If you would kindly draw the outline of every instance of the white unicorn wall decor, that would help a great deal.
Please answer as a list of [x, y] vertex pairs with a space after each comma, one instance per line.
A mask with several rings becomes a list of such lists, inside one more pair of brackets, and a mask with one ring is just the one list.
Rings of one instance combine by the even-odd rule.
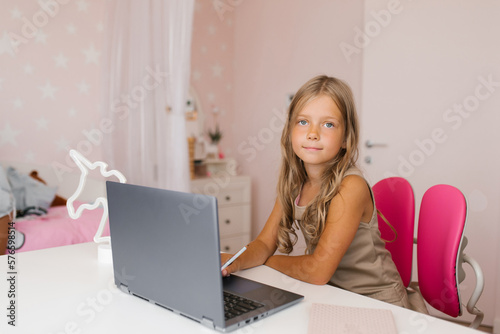
[[81, 217], [83, 210], [93, 210], [101, 206], [103, 207], [103, 212], [99, 226], [93, 239], [95, 243], [99, 244], [98, 253], [99, 259], [106, 262], [111, 261], [111, 241], [109, 236], [103, 237], [102, 235], [108, 216], [107, 198], [103, 197], [97, 197], [93, 203], [87, 203], [81, 204], [76, 210], [74, 204], [75, 200], [79, 197], [85, 186], [89, 171], [98, 168], [102, 176], [107, 177], [114, 176], [118, 179], [120, 183], [126, 183], [126, 179], [122, 173], [116, 170], [107, 170], [108, 165], [104, 162], [98, 161], [92, 163], [77, 151], [72, 149], [68, 152], [70, 156], [80, 170], [81, 172], [78, 186], [76, 190], [67, 201], [66, 205], [69, 216], [73, 219], [77, 219]]

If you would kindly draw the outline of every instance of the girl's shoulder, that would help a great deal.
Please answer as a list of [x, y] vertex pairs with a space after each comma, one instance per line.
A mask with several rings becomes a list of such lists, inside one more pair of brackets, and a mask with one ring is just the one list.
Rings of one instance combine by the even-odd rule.
[[341, 182], [341, 187], [344, 191], [348, 190], [350, 191], [354, 191], [359, 194], [364, 193], [368, 194], [372, 192], [368, 182], [364, 176], [363, 172], [359, 168], [355, 167], [350, 167], [345, 173]]
[[350, 175], [357, 175], [364, 179], [365, 179], [363, 172], [357, 167], [355, 166], [351, 166], [344, 174], [344, 178]]

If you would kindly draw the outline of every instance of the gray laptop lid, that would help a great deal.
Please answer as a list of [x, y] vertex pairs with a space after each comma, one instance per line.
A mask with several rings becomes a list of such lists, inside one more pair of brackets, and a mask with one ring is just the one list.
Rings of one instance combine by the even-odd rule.
[[207, 322], [220, 328], [225, 328], [222, 292], [222, 277], [220, 273], [220, 255], [218, 233], [217, 203], [215, 197], [185, 193], [112, 182], [106, 182], [115, 284], [125, 291], [192, 318], [203, 323]]

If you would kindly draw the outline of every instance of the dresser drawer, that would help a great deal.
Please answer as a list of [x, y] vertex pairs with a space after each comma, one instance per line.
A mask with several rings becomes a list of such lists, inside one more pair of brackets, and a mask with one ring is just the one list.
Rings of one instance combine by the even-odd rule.
[[211, 177], [195, 179], [191, 180], [191, 192], [214, 196], [217, 198], [218, 208], [220, 243], [221, 251], [231, 253], [235, 253], [250, 242], [251, 218], [251, 181], [250, 177], [241, 175], [228, 177], [223, 175], [214, 175]]
[[236, 206], [225, 206], [219, 208], [219, 232], [221, 236], [243, 233], [249, 233], [249, 229], [250, 223], [249, 219], [250, 217], [250, 205], [240, 205]]
[[239, 251], [242, 247], [246, 245], [250, 242], [249, 237], [250, 236], [242, 236], [238, 237], [228, 238], [221, 239], [220, 244], [220, 250], [223, 252], [229, 253], [233, 254]]
[[216, 197], [219, 205], [231, 204], [250, 203], [251, 197], [250, 180], [246, 177], [242, 176], [219, 180], [215, 179], [203, 179], [193, 180], [191, 184], [191, 188], [193, 192], [214, 196]]
[[230, 204], [249, 203], [249, 196], [246, 192], [245, 187], [228, 187], [226, 188], [221, 188], [219, 193], [215, 195], [217, 196], [218, 204]]

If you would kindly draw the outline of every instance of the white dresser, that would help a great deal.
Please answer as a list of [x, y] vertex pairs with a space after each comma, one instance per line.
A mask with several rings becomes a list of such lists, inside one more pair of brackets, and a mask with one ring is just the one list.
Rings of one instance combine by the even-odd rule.
[[234, 253], [250, 242], [251, 206], [251, 180], [249, 176], [229, 176], [228, 174], [216, 175], [212, 177], [200, 178], [191, 180], [191, 192], [215, 196], [218, 202], [218, 206], [220, 239], [220, 248], [222, 252]]

